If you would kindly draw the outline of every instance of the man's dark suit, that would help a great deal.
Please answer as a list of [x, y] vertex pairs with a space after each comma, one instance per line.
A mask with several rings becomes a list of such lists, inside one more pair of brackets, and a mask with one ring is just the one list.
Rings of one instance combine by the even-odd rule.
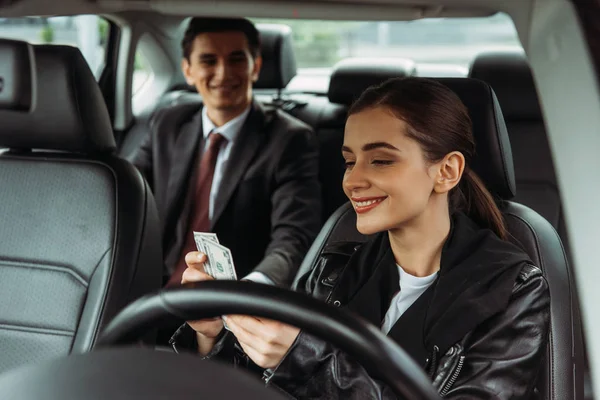
[[[220, 242], [231, 249], [239, 278], [253, 271], [262, 272], [278, 285], [288, 285], [293, 279], [298, 267], [321, 226], [321, 192], [318, 177], [318, 146], [313, 131], [302, 122], [278, 110], [266, 107], [254, 101], [250, 112], [233, 145], [222, 179], [214, 206], [212, 229], [218, 236]], [[159, 112], [151, 122], [151, 131], [133, 160], [152, 187], [163, 226], [163, 242], [168, 268], [173, 268], [185, 242], [185, 234], [189, 231], [191, 195], [190, 182], [194, 179], [203, 142], [201, 108], [189, 104], [176, 106]]]

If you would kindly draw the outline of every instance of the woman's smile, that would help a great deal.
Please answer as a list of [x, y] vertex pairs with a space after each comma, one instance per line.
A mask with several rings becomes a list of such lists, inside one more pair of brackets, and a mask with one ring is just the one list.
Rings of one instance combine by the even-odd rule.
[[383, 201], [388, 197], [386, 196], [382, 197], [352, 197], [351, 199], [356, 212], [359, 214], [365, 213], [373, 209], [379, 205]]

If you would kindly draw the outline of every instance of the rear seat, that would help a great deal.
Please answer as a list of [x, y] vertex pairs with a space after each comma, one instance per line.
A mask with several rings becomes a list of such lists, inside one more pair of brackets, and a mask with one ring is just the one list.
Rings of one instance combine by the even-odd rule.
[[566, 233], [563, 220], [559, 191], [543, 118], [533, 77], [526, 57], [520, 53], [494, 53], [481, 53], [472, 64], [469, 76], [487, 82], [494, 90], [498, 98], [506, 122], [512, 149], [515, 168], [517, 191], [515, 201], [526, 205], [544, 216], [558, 231], [562, 240], [566, 244]]

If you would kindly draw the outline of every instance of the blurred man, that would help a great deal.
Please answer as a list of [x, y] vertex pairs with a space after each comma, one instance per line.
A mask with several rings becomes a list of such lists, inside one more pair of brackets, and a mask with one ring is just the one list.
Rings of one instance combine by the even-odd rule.
[[169, 286], [178, 285], [185, 267], [184, 254], [196, 250], [192, 231], [215, 232], [221, 244], [231, 249], [238, 278], [244, 278], [263, 283], [285, 286], [291, 283], [302, 260], [320, 227], [321, 197], [318, 175], [318, 147], [313, 131], [302, 122], [278, 110], [261, 105], [253, 98], [252, 85], [258, 78], [261, 66], [259, 33], [252, 23], [245, 19], [192, 18], [182, 41], [183, 54], [182, 69], [188, 84], [195, 86], [203, 101], [203, 106], [190, 109], [190, 105], [181, 105], [160, 111], [153, 120], [150, 133], [133, 160], [152, 187], [162, 221], [165, 256], [165, 280]]

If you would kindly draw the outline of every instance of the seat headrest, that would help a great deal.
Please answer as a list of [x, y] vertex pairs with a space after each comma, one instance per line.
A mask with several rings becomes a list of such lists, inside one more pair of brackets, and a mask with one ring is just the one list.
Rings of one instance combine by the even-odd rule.
[[463, 78], [436, 78], [437, 81], [445, 85], [456, 93], [468, 110], [472, 121], [473, 133], [476, 146], [476, 153], [471, 163], [471, 167], [478, 175], [493, 194], [500, 199], [509, 200], [516, 194], [516, 189], [513, 160], [510, 142], [500, 105], [491, 87], [486, 83], [477, 79]]
[[29, 112], [34, 108], [35, 104], [36, 93], [35, 64], [32, 46], [26, 42], [6, 39], [0, 39], [0, 110], [8, 110], [20, 112]]
[[470, 77], [482, 80], [491, 85], [499, 99], [506, 120], [539, 120], [543, 119], [535, 84], [529, 64], [525, 55], [517, 52], [489, 52], [478, 55], [472, 64], [469, 75]]
[[391, 58], [373, 59], [349, 58], [337, 63], [333, 68], [330, 80], [328, 94], [329, 101], [337, 104], [350, 105], [370, 86], [379, 84], [391, 78], [413, 76], [416, 71], [416, 65], [412, 60], [406, 59]]
[[262, 24], [257, 26], [260, 33], [261, 47], [261, 52], [263, 63], [258, 80], [254, 84], [254, 88], [261, 89], [284, 89], [295, 76], [297, 71], [295, 55], [292, 45], [292, 31], [287, 25], [269, 24]]
[[87, 63], [78, 49], [70, 46], [48, 45], [34, 46], [37, 82], [39, 82], [35, 109], [29, 115], [12, 111], [0, 110], [0, 146], [15, 149], [39, 149], [91, 153], [96, 153], [112, 151], [116, 148], [110, 118], [100, 89]]

